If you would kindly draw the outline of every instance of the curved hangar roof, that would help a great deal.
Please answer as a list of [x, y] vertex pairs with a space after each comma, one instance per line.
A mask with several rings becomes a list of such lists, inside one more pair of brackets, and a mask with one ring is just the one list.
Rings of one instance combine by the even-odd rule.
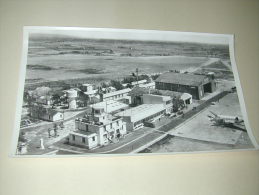
[[198, 86], [205, 82], [207, 82], [209, 81], [207, 76], [203, 75], [188, 74], [182, 73], [168, 72], [159, 76], [155, 81], [158, 82], [166, 83], [179, 84], [183, 85]]

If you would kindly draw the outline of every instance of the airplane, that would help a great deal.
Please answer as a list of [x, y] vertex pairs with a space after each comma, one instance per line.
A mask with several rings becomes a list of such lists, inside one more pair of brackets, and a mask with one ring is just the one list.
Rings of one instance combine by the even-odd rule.
[[242, 130], [244, 130], [244, 120], [241, 118], [237, 116], [231, 116], [223, 115], [219, 115], [211, 111], [209, 112], [214, 116], [208, 115], [208, 116], [210, 119], [210, 121], [214, 122], [215, 125], [222, 126], [230, 127], [235, 128]]

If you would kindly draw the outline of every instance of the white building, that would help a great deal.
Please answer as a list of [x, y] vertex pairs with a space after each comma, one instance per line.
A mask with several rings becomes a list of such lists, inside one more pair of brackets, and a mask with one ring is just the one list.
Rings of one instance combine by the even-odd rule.
[[114, 113], [122, 110], [123, 109], [129, 108], [128, 107], [128, 105], [118, 101], [110, 100], [108, 100], [104, 102], [101, 102], [91, 105], [92, 108], [96, 115], [97, 114], [98, 114], [102, 112], [110, 113]]
[[126, 123], [122, 121], [122, 117], [112, 117], [112, 116], [105, 113], [106, 112], [100, 112], [102, 113], [91, 115], [93, 116], [89, 116], [86, 118], [76, 119], [75, 122], [76, 129], [70, 133], [68, 140], [70, 144], [82, 146], [87, 148], [90, 149], [109, 144], [111, 142], [115, 142], [126, 134]]
[[85, 83], [87, 84], [82, 84], [81, 89], [85, 92], [89, 92], [93, 91], [93, 85], [91, 84]]
[[181, 99], [183, 100], [185, 105], [192, 104], [192, 95], [188, 93], [183, 93], [180, 98]]
[[101, 101], [115, 100], [119, 100], [125, 98], [131, 90], [132, 89], [127, 88], [125, 89], [124, 89], [108, 93], [104, 94], [102, 94], [100, 95]]
[[128, 131], [131, 130], [131, 131], [136, 130], [143, 127], [143, 123], [146, 121], [150, 121], [151, 119], [155, 119], [160, 117], [160, 116], [166, 112], [166, 110], [163, 105], [164, 104], [142, 104], [142, 105], [117, 113], [116, 116], [118, 116], [122, 117], [124, 122], [126, 122], [127, 129]]
[[142, 104], [136, 107], [117, 113], [116, 116], [120, 116], [122, 117], [124, 122], [126, 122], [127, 128], [127, 130], [136, 130], [142, 127], [143, 127], [144, 122], [155, 120], [161, 117], [161, 115], [165, 114], [166, 113], [170, 113], [172, 108], [172, 101], [170, 96], [164, 96], [148, 94], [144, 94], [143, 97], [143, 103], [145, 104]]
[[74, 89], [69, 89], [71, 90], [66, 90], [65, 92], [68, 99], [68, 103], [69, 109], [75, 109], [77, 108], [77, 104], [76, 99], [78, 96], [78, 91]]
[[34, 106], [30, 109], [31, 113], [31, 117], [44, 120], [47, 121], [55, 122], [56, 121], [64, 120], [64, 114], [61, 112], [54, 110], [50, 108], [38, 106]]
[[135, 81], [131, 82], [132, 87], [133, 86], [147, 83], [147, 80], [143, 79], [144, 80]]
[[143, 94], [143, 103], [146, 104], [162, 104], [166, 110], [165, 109], [166, 113], [170, 113], [172, 109], [172, 100], [170, 96], [165, 96], [149, 94]]
[[155, 82], [150, 82], [152, 83], [139, 84], [139, 87], [151, 89], [155, 89]]

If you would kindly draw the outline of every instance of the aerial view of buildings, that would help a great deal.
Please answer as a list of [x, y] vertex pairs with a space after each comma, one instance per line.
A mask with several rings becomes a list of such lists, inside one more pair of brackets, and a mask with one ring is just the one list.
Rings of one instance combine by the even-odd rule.
[[49, 33], [31, 33], [29, 39], [24, 90], [19, 133], [16, 154], [21, 155], [50, 155], [121, 154], [187, 152], [208, 151], [252, 148], [253, 145], [248, 135], [241, 111], [230, 59], [228, 43], [185, 42], [180, 40], [166, 41], [152, 41], [120, 39], [96, 39], [81, 36], [47, 32]]

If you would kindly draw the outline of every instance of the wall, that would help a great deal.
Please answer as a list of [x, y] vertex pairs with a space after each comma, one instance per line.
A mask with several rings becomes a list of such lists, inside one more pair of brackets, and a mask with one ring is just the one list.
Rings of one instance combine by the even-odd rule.
[[201, 154], [190, 154], [150, 156], [114, 157], [45, 158], [12, 158], [8, 157], [10, 149], [12, 135], [15, 105], [17, 93], [22, 43], [22, 26], [28, 25], [102, 27], [169, 30], [203, 32], [226, 33], [235, 34], [235, 46], [237, 66], [252, 128], [259, 141], [259, 92], [258, 88], [259, 78], [259, 39], [259, 11], [259, 0], [253, 0], [167, 0], [156, 1], [152, 0], [97, 0], [93, 1], [87, 0], [72, 1], [68, 0], [0, 0], [0, 86], [1, 90], [0, 103], [0, 195], [61, 195], [74, 194], [78, 195], [93, 194], [97, 195], [102, 194], [139, 194], [143, 195], [162, 194], [204, 194], [241, 195], [245, 194], [254, 195], [259, 195], [259, 151], [205, 153]]

